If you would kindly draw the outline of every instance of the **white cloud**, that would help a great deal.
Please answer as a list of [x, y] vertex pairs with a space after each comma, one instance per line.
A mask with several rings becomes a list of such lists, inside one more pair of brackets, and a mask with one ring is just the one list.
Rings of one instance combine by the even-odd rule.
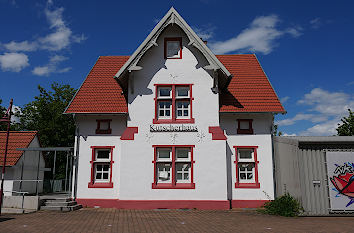
[[32, 72], [34, 75], [43, 76], [48, 76], [52, 73], [64, 73], [69, 71], [72, 69], [69, 67], [59, 69], [58, 66], [61, 62], [67, 60], [67, 57], [56, 55], [51, 57], [48, 64], [43, 66], [38, 66], [33, 69]]
[[322, 25], [322, 22], [320, 18], [319, 17], [312, 19], [310, 22], [310, 24], [312, 28], [317, 29]]
[[284, 96], [286, 97], [282, 97], [280, 100], [281, 103], [283, 104], [288, 101], [290, 97], [288, 96]]
[[287, 34], [297, 37], [301, 35], [301, 27], [295, 27], [289, 28], [282, 30], [277, 27], [280, 20], [277, 15], [269, 15], [267, 16], [260, 16], [255, 18], [249, 27], [243, 30], [240, 34], [233, 38], [229, 39], [225, 41], [219, 41], [210, 43], [210, 47], [214, 53], [221, 54], [238, 51], [244, 51], [259, 52], [265, 54], [269, 54], [273, 49], [276, 45], [276, 40], [283, 36]]
[[19, 72], [26, 67], [29, 66], [28, 57], [28, 56], [22, 53], [4, 53], [4, 55], [0, 55], [0, 65], [2, 70], [5, 71]]
[[198, 28], [200, 27], [196, 28], [198, 27], [193, 27], [194, 32], [203, 40], [208, 40], [212, 38], [214, 36], [214, 32], [216, 28], [214, 26], [210, 25], [207, 25], [202, 27]]
[[299, 133], [301, 135], [332, 135], [336, 134], [336, 129], [341, 118], [348, 115], [348, 109], [354, 109], [354, 94], [349, 94], [342, 92], [331, 92], [324, 90], [320, 88], [314, 88], [301, 99], [298, 102], [303, 108], [308, 107], [307, 113], [300, 113], [292, 118], [282, 120], [275, 122], [280, 126], [284, 126], [293, 125], [299, 121], [305, 120], [316, 124]]
[[35, 42], [30, 42], [26, 40], [27, 41], [18, 42], [12, 41], [8, 43], [3, 45], [5, 49], [6, 49], [13, 52], [24, 51], [28, 52], [29, 51], [33, 51], [37, 50], [38, 46], [39, 45]]
[[291, 134], [284, 133], [282, 136], [297, 136], [295, 133]]
[[26, 40], [21, 42], [12, 41], [8, 43], [3, 44], [3, 47], [7, 50], [16, 52], [21, 51], [26, 52], [40, 50], [59, 51], [63, 49], [67, 48], [73, 43], [80, 43], [87, 38], [83, 35], [77, 35], [73, 34], [72, 30], [68, 27], [63, 17], [64, 8], [63, 7], [52, 9], [53, 2], [48, 0], [44, 13], [49, 24], [49, 28], [53, 31], [44, 36], [40, 37], [33, 41]]

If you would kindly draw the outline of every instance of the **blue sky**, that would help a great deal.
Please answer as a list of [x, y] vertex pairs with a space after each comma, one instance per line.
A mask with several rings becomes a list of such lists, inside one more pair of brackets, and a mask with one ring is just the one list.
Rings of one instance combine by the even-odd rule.
[[130, 55], [145, 38], [159, 20], [173, 6], [196, 32], [208, 41], [209, 47], [217, 54], [255, 53], [288, 113], [284, 115], [277, 115], [276, 120], [281, 131], [289, 135], [333, 135], [337, 124], [342, 116], [348, 115], [346, 108], [354, 109], [354, 15], [352, 11], [354, 5], [353, 1], [225, 1], [221, 0], [177, 1], [84, 1], [42, 1], [0, 0], [0, 81], [1, 89], [0, 96], [5, 106], [12, 97], [16, 106], [22, 106], [32, 100], [38, 94], [37, 85], [48, 88], [53, 81], [78, 88], [97, 59], [101, 55]]

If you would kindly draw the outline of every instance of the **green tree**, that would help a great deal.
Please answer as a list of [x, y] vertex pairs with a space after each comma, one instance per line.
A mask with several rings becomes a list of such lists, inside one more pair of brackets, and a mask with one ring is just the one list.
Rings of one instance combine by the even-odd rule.
[[23, 130], [38, 130], [42, 147], [60, 147], [73, 146], [74, 142], [75, 125], [71, 115], [64, 115], [63, 113], [76, 91], [75, 89], [70, 87], [70, 85], [60, 85], [57, 83], [53, 83], [51, 87], [53, 91], [48, 91], [39, 85], [38, 87], [40, 94], [34, 97], [35, 100], [25, 105], [21, 110], [22, 112], [20, 116], [20, 128]]
[[[54, 83], [50, 86], [52, 90], [46, 90], [42, 87], [38, 85], [39, 95], [34, 97], [34, 101], [27, 104], [21, 109], [21, 113], [18, 115], [20, 119], [19, 128], [21, 130], [35, 130], [39, 132], [39, 137], [42, 147], [69, 147], [74, 145], [75, 128], [74, 121], [71, 115], [62, 114], [74, 95], [76, 90], [68, 85], [59, 85], [58, 83]], [[56, 162], [56, 179], [62, 179], [65, 177], [66, 153], [62, 152], [58, 152]], [[53, 153], [49, 153], [45, 156], [47, 167], [53, 168], [54, 155]], [[51, 176], [51, 172], [46, 175], [49, 179]]]
[[354, 136], [354, 112], [353, 112], [349, 109], [348, 108], [349, 114], [349, 116], [347, 117], [343, 117], [341, 120], [342, 124], [338, 124], [337, 133], [338, 136]]

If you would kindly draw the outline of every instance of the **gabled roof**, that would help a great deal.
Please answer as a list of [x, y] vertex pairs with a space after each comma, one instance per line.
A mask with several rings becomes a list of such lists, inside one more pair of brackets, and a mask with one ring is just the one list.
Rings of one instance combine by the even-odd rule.
[[[283, 113], [285, 111], [264, 72], [255, 55], [252, 54], [248, 55], [218, 55], [216, 56], [232, 74], [232, 78], [227, 89], [221, 92], [220, 97], [220, 112], [264, 112]], [[115, 73], [119, 70], [128, 59], [128, 56], [101, 56], [96, 63], [66, 110], [65, 113], [128, 113], [127, 103], [122, 93], [121, 87], [113, 77]]]
[[68, 106], [64, 113], [128, 113], [127, 103], [125, 99], [120, 86], [114, 78], [113, 78], [116, 73], [122, 66], [128, 60], [129, 56], [106, 56], [102, 57], [99, 57], [97, 61]]
[[118, 79], [128, 70], [132, 71], [141, 69], [142, 67], [136, 66], [142, 56], [153, 46], [163, 46], [157, 44], [157, 40], [162, 31], [170, 24], [176, 24], [185, 32], [189, 39], [189, 45], [192, 45], [198, 49], [205, 57], [209, 63], [208, 67], [205, 67], [206, 69], [221, 70], [226, 77], [230, 77], [232, 75], [230, 73], [225, 67], [215, 56], [211, 51], [199, 37], [185, 21], [173, 7], [172, 7], [154, 28], [142, 43], [135, 51], [123, 66], [118, 71], [115, 76]]
[[262, 112], [285, 113], [285, 111], [268, 79], [256, 57], [254, 54], [246, 54], [244, 55], [217, 55], [217, 57], [226, 67], [232, 74], [233, 76], [227, 88], [227, 91], [222, 92], [220, 96], [220, 112]]
[[[19, 151], [15, 149], [20, 148], [27, 148], [33, 140], [37, 134], [37, 131], [10, 131], [9, 136], [8, 150], [6, 162], [6, 166], [14, 166], [23, 154], [23, 151]], [[6, 136], [6, 132], [4, 131], [0, 131], [0, 168], [3, 164], [5, 151]]]

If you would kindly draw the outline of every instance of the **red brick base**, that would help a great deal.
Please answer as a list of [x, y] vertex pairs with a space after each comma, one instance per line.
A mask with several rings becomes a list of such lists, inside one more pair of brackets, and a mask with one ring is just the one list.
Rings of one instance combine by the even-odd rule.
[[129, 200], [107, 199], [76, 199], [77, 202], [85, 207], [90, 207], [99, 206], [103, 208], [133, 209], [194, 209], [192, 208], [201, 209], [229, 209], [229, 201], [225, 200], [226, 201], [210, 200]]

